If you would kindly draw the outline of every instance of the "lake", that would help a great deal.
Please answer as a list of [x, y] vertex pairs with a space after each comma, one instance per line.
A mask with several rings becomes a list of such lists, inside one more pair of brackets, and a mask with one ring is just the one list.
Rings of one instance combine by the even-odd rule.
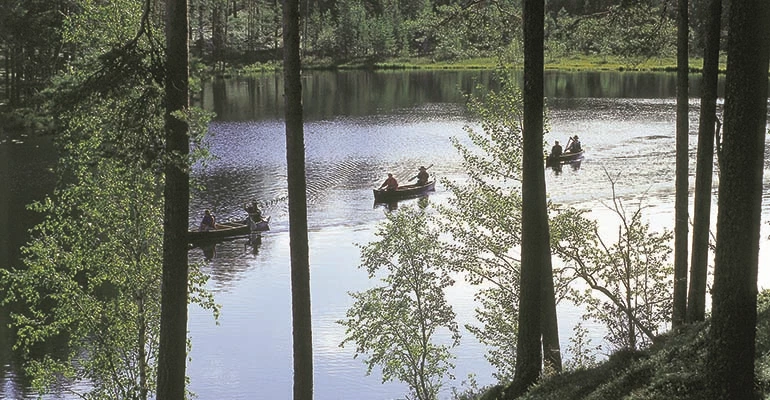
[[[465, 113], [463, 94], [478, 84], [493, 85], [489, 71], [420, 71], [354, 72], [307, 72], [303, 76], [315, 383], [315, 399], [401, 399], [408, 392], [399, 382], [382, 384], [378, 371], [367, 377], [364, 362], [353, 358], [354, 348], [339, 348], [345, 331], [337, 322], [353, 302], [347, 292], [361, 291], [375, 285], [359, 267], [359, 245], [374, 240], [374, 229], [390, 210], [374, 204], [371, 189], [381, 183], [390, 171], [402, 182], [415, 175], [420, 165], [433, 165], [429, 171], [437, 178], [463, 182], [466, 177], [450, 137], [465, 138], [465, 127], [478, 127]], [[262, 212], [271, 217], [271, 228], [256, 246], [242, 238], [190, 251], [190, 259], [211, 276], [210, 286], [223, 310], [218, 325], [207, 311], [191, 306], [188, 325], [193, 346], [188, 367], [192, 390], [201, 399], [291, 399], [292, 390], [291, 308], [286, 167], [281, 76], [253, 77], [207, 83], [195, 99], [218, 116], [211, 126], [210, 146], [217, 159], [194, 170], [193, 177], [206, 188], [193, 193], [190, 220], [195, 225], [208, 207], [222, 220], [242, 218], [244, 204], [254, 199], [268, 204]], [[618, 193], [630, 203], [644, 198], [647, 218], [655, 229], [673, 228], [675, 122], [675, 74], [656, 73], [586, 72], [574, 73], [547, 72], [545, 84], [550, 126], [546, 141], [566, 143], [568, 136], [579, 134], [587, 154], [579, 169], [564, 168], [561, 174], [546, 172], [547, 193], [554, 202], [587, 208], [610, 232], [615, 225], [602, 203], [612, 198], [607, 173], [616, 179]], [[464, 329], [461, 344], [456, 350], [456, 380], [447, 383], [441, 398], [450, 398], [452, 386], [458, 389], [471, 373], [480, 385], [493, 383], [492, 370], [484, 357], [485, 349]], [[460, 281], [447, 293], [462, 325], [474, 322], [474, 287]], [[17, 365], [8, 348], [8, 334], [6, 330], [0, 353], [4, 366], [0, 397], [24, 392], [15, 381]], [[692, 81], [690, 124], [690, 191], [694, 190], [698, 84]], [[561, 346], [566, 349], [573, 325], [579, 320], [579, 310], [566, 304], [559, 307]], [[5, 206], [12, 210], [38, 195], [37, 191], [24, 192]], [[444, 187], [439, 184], [429, 201], [443, 203], [449, 197]], [[7, 165], [9, 179], [15, 182], [23, 156]], [[760, 260], [767, 261], [767, 223], [763, 223]], [[770, 288], [770, 270], [760, 268], [760, 286]], [[10, 154], [32, 143], [25, 144], [0, 146], [0, 151]], [[601, 344], [601, 327], [589, 324], [595, 344]], [[767, 202], [763, 203], [763, 222], [770, 216]], [[770, 194], [770, 180], [765, 174], [765, 198]], [[415, 205], [415, 199], [398, 205]]]

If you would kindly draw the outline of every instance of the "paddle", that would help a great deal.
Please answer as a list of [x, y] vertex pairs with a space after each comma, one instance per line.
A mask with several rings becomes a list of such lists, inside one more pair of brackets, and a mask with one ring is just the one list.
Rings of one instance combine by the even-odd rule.
[[[417, 178], [418, 176], [416, 175], [414, 176], [407, 180], [410, 182]], [[424, 169], [426, 169], [426, 171], [432, 167], [433, 165], [432, 163], [431, 165]]]

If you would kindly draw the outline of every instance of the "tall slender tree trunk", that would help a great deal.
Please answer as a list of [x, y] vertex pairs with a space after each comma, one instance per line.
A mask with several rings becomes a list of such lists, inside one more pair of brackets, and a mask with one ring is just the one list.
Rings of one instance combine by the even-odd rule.
[[721, 24], [722, 0], [710, 0], [708, 6], [702, 80], [702, 88], [700, 106], [694, 201], [693, 236], [690, 280], [686, 318], [687, 322], [703, 321], [705, 317], [705, 310], [709, 247], [710, 218], [712, 198], [713, 164], [718, 80], [719, 52]]
[[169, 158], [165, 163], [163, 262], [160, 336], [158, 365], [157, 398], [165, 400], [185, 400], [185, 374], [186, 352], [188, 265], [187, 238], [189, 211], [189, 176], [187, 172], [187, 156], [189, 152], [188, 128], [186, 123], [170, 114], [188, 108], [188, 48], [187, 31], [188, 23], [187, 0], [167, 0], [166, 5], [166, 79], [165, 83], [166, 103], [165, 130], [166, 152]]
[[544, 363], [547, 370], [557, 373], [562, 372], [562, 360], [560, 348], [558, 326], [558, 320], [556, 311], [555, 288], [554, 290], [552, 265], [550, 256], [544, 266], [542, 285], [543, 290], [542, 295], [542, 339]]
[[224, 69], [224, 58], [226, 42], [226, 34], [225, 21], [227, 17], [226, 11], [220, 1], [216, 1], [212, 4], [211, 19], [212, 33], [211, 37], [212, 47], [212, 57], [216, 67]]
[[284, 0], [283, 16], [284, 76], [288, 188], [289, 207], [293, 333], [294, 400], [311, 400], [313, 396], [312, 332], [311, 325], [310, 270], [309, 261], [306, 187], [305, 174], [305, 149], [304, 145], [301, 70], [299, 42], [299, 9], [298, 0]]
[[544, 97], [544, 0], [523, 0], [524, 22], [524, 43], [523, 134], [521, 280], [516, 367], [513, 381], [504, 395], [509, 399], [517, 397], [528, 390], [539, 378], [542, 368], [541, 340], [543, 329], [543, 306], [548, 303], [543, 299], [545, 280], [552, 280], [547, 207], [546, 203], [545, 182], [542, 154]]
[[677, 327], [685, 321], [687, 292], [687, 273], [689, 217], [688, 211], [689, 193], [689, 171], [688, 167], [689, 159], [688, 155], [689, 149], [688, 143], [689, 133], [689, 84], [688, 80], [689, 66], [689, 51], [688, 38], [689, 34], [688, 11], [688, 0], [678, 0], [677, 63], [677, 97], [676, 138], [675, 231], [674, 284], [672, 326]]
[[204, 34], [204, 25], [206, 8], [204, 3], [202, 0], [198, 0], [197, 15], [197, 38], [195, 43], [196, 55], [201, 58], [205, 57], [204, 56], [205, 41]]
[[4, 50], [4, 80], [5, 84], [4, 97], [7, 102], [10, 103], [11, 83], [11, 63], [10, 46], [6, 43]]
[[768, 70], [770, 54], [770, 3], [766, 0], [744, 0], [731, 2], [730, 7], [724, 131], [720, 162], [720, 183], [718, 201], [717, 236], [711, 330], [707, 355], [708, 379], [713, 399], [757, 399], [754, 368], [757, 309], [757, 287], [758, 257], [761, 219], [762, 181], [767, 116]]

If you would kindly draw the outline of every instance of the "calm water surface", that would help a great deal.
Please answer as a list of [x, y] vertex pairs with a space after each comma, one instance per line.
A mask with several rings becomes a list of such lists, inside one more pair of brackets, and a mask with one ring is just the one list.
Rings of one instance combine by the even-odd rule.
[[[371, 190], [391, 172], [402, 182], [415, 174], [419, 165], [431, 165], [434, 176], [463, 182], [465, 175], [449, 138], [465, 138], [464, 127], [476, 127], [465, 115], [462, 92], [491, 81], [489, 72], [449, 72], [317, 73], [303, 75], [307, 172], [315, 382], [316, 399], [366, 399], [379, 400], [404, 398], [407, 389], [400, 383], [382, 383], [378, 370], [368, 377], [362, 360], [353, 358], [353, 348], [339, 348], [345, 332], [336, 322], [353, 302], [347, 292], [364, 290], [376, 284], [359, 268], [359, 245], [374, 240], [373, 231], [388, 210], [374, 205]], [[207, 108], [217, 112], [218, 118], [211, 126], [210, 146], [217, 159], [194, 170], [194, 178], [205, 185], [206, 190], [193, 192], [191, 222], [198, 222], [205, 207], [213, 210], [220, 220], [243, 217], [242, 204], [255, 199], [268, 203], [263, 212], [271, 217], [271, 228], [256, 246], [241, 238], [190, 252], [190, 258], [211, 275], [210, 286], [223, 310], [217, 324], [209, 312], [195, 307], [190, 308], [189, 329], [193, 345], [188, 371], [192, 390], [202, 399], [291, 399], [292, 387], [290, 269], [282, 86], [280, 76], [218, 82], [206, 86], [197, 98]], [[644, 197], [652, 227], [673, 229], [675, 97], [675, 75], [668, 74], [589, 73], [549, 74], [546, 83], [550, 121], [549, 143], [578, 133], [587, 153], [579, 169], [546, 174], [548, 194], [555, 202], [589, 208], [610, 232], [616, 225], [602, 204], [612, 196], [606, 173], [616, 178], [618, 193], [630, 202]], [[472, 373], [481, 385], [493, 383], [492, 370], [484, 358], [485, 350], [466, 330], [456, 354], [455, 380], [447, 383], [442, 398], [450, 398], [450, 387], [458, 387]], [[448, 293], [461, 325], [474, 322], [474, 288], [460, 280]], [[567, 304], [560, 306], [561, 348], [565, 349], [580, 312]], [[697, 100], [692, 100], [690, 158], [694, 162], [697, 121]], [[12, 379], [6, 375], [0, 397], [13, 398]], [[767, 262], [767, 224], [763, 222], [761, 263]], [[444, 203], [449, 194], [439, 185], [429, 201]], [[760, 267], [760, 286], [770, 287], [770, 271]], [[590, 326], [595, 344], [602, 344], [600, 327]], [[765, 173], [765, 198], [770, 194], [770, 181]], [[767, 201], [763, 206], [764, 221], [770, 214]], [[14, 363], [6, 353], [6, 370]], [[697, 82], [690, 92], [697, 96]], [[694, 187], [692, 164], [690, 189]], [[413, 199], [399, 205], [415, 205]]]

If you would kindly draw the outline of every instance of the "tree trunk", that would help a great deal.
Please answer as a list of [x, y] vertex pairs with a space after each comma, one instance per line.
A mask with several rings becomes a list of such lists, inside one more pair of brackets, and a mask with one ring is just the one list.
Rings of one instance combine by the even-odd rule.
[[5, 84], [4, 97], [6, 102], [10, 103], [11, 83], [10, 75], [11, 69], [11, 59], [10, 46], [6, 43], [4, 50], [4, 80]]
[[721, 27], [722, 0], [710, 0], [708, 6], [702, 80], [703, 80], [700, 107], [694, 201], [693, 236], [690, 281], [686, 319], [688, 322], [703, 321], [705, 317], [705, 307], [709, 251], [710, 221], [712, 194], [714, 141], [715, 133], [717, 91], [718, 85], [719, 51]]
[[165, 162], [163, 263], [162, 281], [161, 320], [158, 363], [157, 398], [165, 400], [185, 400], [185, 385], [188, 269], [187, 238], [189, 211], [189, 177], [187, 172], [187, 156], [189, 149], [188, 128], [185, 122], [171, 115], [174, 111], [185, 110], [188, 106], [188, 52], [187, 29], [188, 23], [187, 0], [168, 0], [166, 4], [166, 78], [165, 85], [166, 101], [165, 134], [166, 149], [169, 157]]
[[205, 41], [204, 34], [204, 26], [205, 12], [206, 10], [204, 1], [198, 0], [199, 1], [197, 9], [198, 9], [197, 20], [197, 33], [198, 35], [195, 43], [196, 55], [201, 58], [205, 57], [204, 56]]
[[293, 390], [294, 400], [311, 400], [313, 395], [312, 335], [311, 322], [310, 273], [309, 261], [304, 141], [302, 100], [301, 69], [299, 53], [299, 13], [298, 0], [284, 0], [283, 18], [284, 64], [284, 76], [288, 190], [289, 204], [292, 305], [293, 329], [294, 385]]
[[543, 298], [542, 321], [542, 340], [544, 363], [546, 369], [552, 372], [559, 373], [562, 371], [562, 362], [559, 339], [558, 326], [558, 320], [556, 310], [555, 291], [553, 281], [553, 274], [550, 256], [544, 266], [544, 271], [542, 283], [543, 290], [542, 294]]
[[688, 18], [688, 0], [678, 0], [677, 63], [676, 163], [675, 204], [675, 260], [672, 326], [677, 327], [685, 321], [687, 292], [687, 272], [689, 216], [688, 214], [689, 186], [688, 154], [689, 150], [688, 142], [689, 134], [689, 88], [688, 75], [689, 71]]
[[218, 0], [212, 4], [211, 24], [212, 26], [212, 56], [215, 66], [224, 69], [224, 58], [226, 39], [225, 24], [224, 20], [226, 19], [226, 10], [222, 10], [222, 5]]
[[517, 354], [514, 379], [505, 394], [508, 399], [517, 397], [528, 390], [538, 380], [542, 368], [541, 337], [543, 329], [542, 313], [545, 302], [543, 298], [545, 279], [552, 279], [551, 275], [546, 275], [551, 269], [547, 207], [546, 206], [545, 183], [542, 155], [544, 96], [543, 70], [544, 64], [544, 0], [524, 0], [524, 44], [523, 135], [522, 196], [521, 289], [519, 300], [519, 313]]
[[766, 0], [731, 1], [730, 7], [724, 133], [720, 159], [721, 173], [718, 200], [717, 240], [713, 294], [712, 321], [707, 357], [708, 379], [713, 399], [757, 399], [754, 376], [756, 324], [757, 314], [757, 281], [761, 212], [764, 141], [766, 129], [768, 78], [768, 62], [770, 55], [770, 4]]

